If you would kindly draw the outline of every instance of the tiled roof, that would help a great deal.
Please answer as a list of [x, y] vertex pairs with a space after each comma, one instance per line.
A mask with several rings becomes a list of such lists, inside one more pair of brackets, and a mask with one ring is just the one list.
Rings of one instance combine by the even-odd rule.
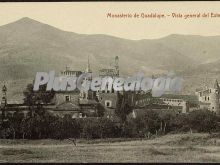
[[18, 99], [16, 100], [7, 100], [7, 104], [23, 104], [24, 102], [24, 101], [20, 99], [21, 100]]
[[79, 102], [79, 104], [85, 104], [83, 105], [87, 104], [89, 105], [92, 104], [97, 104], [98, 102], [94, 100], [80, 99]]
[[65, 102], [61, 104], [56, 107], [58, 109], [68, 110], [66, 109], [70, 110], [69, 109], [75, 110], [79, 110], [80, 108], [78, 105], [72, 102]]
[[198, 103], [198, 99], [196, 95], [178, 95], [168, 94], [164, 94], [160, 97], [162, 98], [177, 99], [182, 99], [186, 101], [194, 103]]
[[199, 104], [202, 105], [210, 105], [212, 103], [207, 103], [199, 101]]

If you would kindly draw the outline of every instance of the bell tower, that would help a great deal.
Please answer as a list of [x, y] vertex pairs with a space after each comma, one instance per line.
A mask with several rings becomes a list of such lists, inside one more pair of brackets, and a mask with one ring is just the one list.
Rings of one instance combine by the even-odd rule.
[[4, 84], [2, 88], [2, 94], [1, 107], [2, 115], [2, 119], [4, 119], [5, 115], [5, 111], [7, 104], [7, 88], [5, 84]]
[[90, 63], [89, 56], [88, 57], [87, 66], [86, 71], [87, 73], [91, 73], [92, 72], [90, 67]]
[[116, 76], [119, 77], [119, 57], [117, 55], [115, 58], [115, 66], [116, 72]]
[[[87, 84], [91, 85], [88, 83], [91, 83], [92, 79], [92, 69], [91, 71], [89, 56], [88, 57], [87, 66], [85, 72], [85, 73], [89, 73], [91, 76], [84, 78], [83, 83], [83, 85], [89, 85]], [[80, 90], [80, 98], [83, 99], [87, 100], [92, 99], [93, 99], [94, 92], [90, 89], [85, 91], [84, 90]]]

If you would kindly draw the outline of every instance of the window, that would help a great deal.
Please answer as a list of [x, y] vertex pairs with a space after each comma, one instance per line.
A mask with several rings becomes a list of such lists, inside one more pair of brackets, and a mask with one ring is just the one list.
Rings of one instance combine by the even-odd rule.
[[210, 92], [211, 94], [211, 90], [210, 88]]
[[211, 108], [214, 109], [214, 107]]
[[107, 107], [111, 107], [112, 106], [112, 102], [108, 100], [105, 101], [105, 106]]
[[65, 96], [66, 101], [70, 101], [70, 96]]
[[209, 97], [206, 98], [209, 100]]
[[205, 102], [206, 100], [206, 95], [205, 97]]

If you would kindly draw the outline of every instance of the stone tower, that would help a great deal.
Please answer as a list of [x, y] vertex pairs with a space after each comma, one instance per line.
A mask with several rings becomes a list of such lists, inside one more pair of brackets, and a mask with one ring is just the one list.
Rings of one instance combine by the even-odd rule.
[[[88, 99], [93, 99], [94, 97], [94, 92], [90, 89], [87, 91], [81, 90], [80, 93], [80, 98], [83, 99], [90, 100]], [[93, 74], [92, 73], [92, 69], [91, 71], [89, 57], [88, 55], [87, 67], [85, 71], [85, 73]], [[92, 74], [91, 77], [88, 77], [83, 80], [85, 84], [89, 83], [89, 80], [91, 83], [92, 78]]]
[[119, 77], [119, 57], [117, 55], [115, 58], [115, 66], [116, 72], [116, 76]]
[[6, 88], [5, 83], [2, 88], [2, 94], [1, 107], [2, 115], [3, 119], [2, 117], [3, 120], [5, 116], [5, 110], [7, 103], [7, 86]]
[[90, 66], [89, 56], [88, 55], [88, 60], [87, 64], [86, 73], [91, 73], [92, 72]]
[[217, 80], [216, 79], [214, 86], [214, 88], [210, 88], [209, 91], [210, 89], [209, 93], [210, 91], [210, 110], [216, 112], [218, 115], [220, 110], [219, 103], [219, 94], [220, 90], [219, 85]]

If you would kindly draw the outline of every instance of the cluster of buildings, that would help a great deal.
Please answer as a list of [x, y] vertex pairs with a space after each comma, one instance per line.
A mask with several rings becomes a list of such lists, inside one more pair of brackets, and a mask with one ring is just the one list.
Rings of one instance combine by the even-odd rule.
[[216, 112], [218, 115], [220, 112], [219, 113], [220, 109], [219, 100], [220, 93], [220, 89], [217, 79], [212, 86], [213, 87], [207, 87], [206, 85], [205, 89], [199, 90], [198, 89], [195, 93], [198, 99], [199, 103], [199, 108], [202, 109], [208, 109], [208, 110]]
[[[182, 95], [164, 94], [158, 98], [153, 98], [150, 91], [149, 92], [137, 91], [128, 92], [122, 91], [120, 92], [104, 90], [95, 92], [90, 90], [86, 91], [75, 90], [70, 92], [66, 91], [55, 92], [55, 95], [50, 104], [45, 104], [44, 107], [47, 111], [55, 115], [63, 116], [67, 115], [71, 115], [72, 118], [97, 117], [99, 116], [102, 111], [104, 116], [110, 118], [114, 118], [116, 108], [119, 107], [123, 108], [124, 105], [127, 104], [133, 108], [131, 109], [140, 109], [144, 108], [159, 109], [173, 109], [181, 113], [187, 113], [193, 110], [200, 109], [207, 109], [214, 112], [219, 113], [220, 108], [219, 103], [219, 92], [220, 88], [217, 79], [213, 87], [198, 91], [195, 92], [195, 95]], [[29, 111], [29, 107], [24, 104], [11, 104], [7, 102], [7, 87], [4, 85], [2, 89], [1, 110], [3, 116], [8, 115], [12, 115], [16, 112], [23, 112], [21, 113], [26, 116]], [[119, 67], [119, 59], [117, 55], [114, 60], [114, 66], [113, 66], [99, 70], [99, 76], [104, 77], [108, 76], [113, 78], [118, 77], [120, 72]], [[64, 70], [59, 73], [63, 76], [74, 76], [78, 77], [83, 73], [92, 73], [90, 66], [89, 57], [87, 67], [85, 71], [80, 71], [72, 70], [68, 67]], [[135, 111], [133, 111], [135, 117]]]

